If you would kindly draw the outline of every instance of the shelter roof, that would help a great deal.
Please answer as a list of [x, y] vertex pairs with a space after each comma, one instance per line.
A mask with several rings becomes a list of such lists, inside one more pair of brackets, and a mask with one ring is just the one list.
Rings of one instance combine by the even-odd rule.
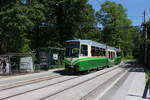
[[4, 53], [6, 54], [1, 54], [0, 57], [10, 57], [14, 56], [21, 57], [25, 57], [32, 56], [32, 54], [28, 53]]

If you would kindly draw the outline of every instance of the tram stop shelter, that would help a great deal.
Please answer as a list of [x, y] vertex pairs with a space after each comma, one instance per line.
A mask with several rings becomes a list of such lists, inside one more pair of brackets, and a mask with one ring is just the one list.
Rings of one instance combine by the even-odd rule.
[[[0, 55], [0, 62], [1, 60], [0, 65], [0, 73], [1, 75], [10, 74], [20, 73], [24, 72], [22, 73], [27, 72], [33, 72], [34, 70], [33, 65], [32, 54], [20, 53], [8, 53]], [[6, 63], [6, 65], [5, 70], [4, 70], [2, 61], [5, 61]]]
[[38, 57], [40, 69], [47, 70], [52, 68], [59, 67], [63, 66], [64, 54], [64, 49], [60, 48], [49, 47], [45, 48], [40, 48], [38, 51]]

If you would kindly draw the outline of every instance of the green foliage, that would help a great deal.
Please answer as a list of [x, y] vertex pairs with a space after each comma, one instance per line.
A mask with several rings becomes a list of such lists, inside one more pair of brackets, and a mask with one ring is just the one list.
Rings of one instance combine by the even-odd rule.
[[150, 70], [146, 69], [146, 82], [148, 83], [148, 87], [150, 90]]
[[[126, 9], [121, 5], [114, 2], [107, 1], [101, 5], [101, 9], [95, 14], [95, 12], [90, 4], [88, 4], [88, 0], [32, 0], [31, 4], [27, 5], [21, 4], [19, 0], [0, 0], [0, 11], [1, 9], [0, 16], [0, 53], [9, 52], [32, 52], [41, 47], [46, 47], [50, 46], [55, 47], [64, 47], [64, 41], [72, 39], [88, 39], [107, 44], [121, 49], [124, 56], [132, 56], [132, 51], [137, 48], [133, 45], [139, 43], [140, 39], [137, 28], [131, 27], [131, 21], [127, 18]], [[101, 29], [97, 28], [96, 29], [97, 25], [102, 25]], [[135, 40], [138, 39], [138, 41]]]
[[94, 28], [95, 22], [94, 10], [93, 10], [91, 5], [89, 5], [87, 0], [48, 0], [32, 0], [32, 4], [26, 5], [21, 4], [19, 0], [0, 0], [1, 4], [0, 5], [1, 9], [0, 16], [0, 41], [1, 39], [0, 46], [0, 52], [31, 52], [32, 50], [36, 50], [37, 48], [50, 46], [63, 47], [64, 45], [64, 41], [68, 40], [69, 39], [78, 39], [76, 38], [85, 39], [92, 39], [89, 35], [89, 34], [97, 40], [96, 37], [99, 31], [98, 30]]
[[17, 1], [13, 1], [15, 2], [8, 3], [4, 6], [1, 8], [0, 17], [0, 26], [2, 30], [1, 35], [0, 33], [1, 37], [0, 39], [2, 40], [0, 45], [1, 51], [2, 52], [26, 52], [30, 51], [30, 36], [31, 34], [29, 30], [33, 27], [42, 22], [45, 18], [43, 13], [42, 10], [44, 10], [43, 7], [44, 6], [40, 4], [36, 4], [39, 2], [35, 1], [35, 2], [33, 1], [32, 5], [26, 6], [19, 4], [21, 3]]
[[97, 12], [96, 11], [96, 16], [98, 24], [102, 25], [103, 28], [102, 33], [102, 41], [107, 44], [118, 48], [121, 48], [123, 55], [124, 56], [130, 56], [132, 55], [132, 51], [134, 47], [134, 46], [132, 38], [132, 33], [131, 20], [129, 20], [126, 13], [126, 9], [120, 4], [116, 4], [115, 2], [106, 1], [105, 3], [101, 5], [101, 9]]

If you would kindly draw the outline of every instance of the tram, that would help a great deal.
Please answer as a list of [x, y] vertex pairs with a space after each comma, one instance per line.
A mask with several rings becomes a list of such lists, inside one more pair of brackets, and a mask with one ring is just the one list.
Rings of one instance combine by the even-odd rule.
[[120, 49], [115, 48], [107, 45], [105, 44], [100, 43], [90, 40], [67, 40], [65, 44], [65, 58], [64, 60], [65, 64], [65, 68], [66, 70], [81, 71], [88, 71], [94, 69], [99, 69], [105, 67], [110, 67], [114, 65], [119, 64], [121, 61]]

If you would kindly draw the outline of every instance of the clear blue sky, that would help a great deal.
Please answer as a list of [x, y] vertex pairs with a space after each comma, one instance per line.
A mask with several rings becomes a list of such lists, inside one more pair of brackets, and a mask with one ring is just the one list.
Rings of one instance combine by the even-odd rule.
[[[114, 2], [122, 4], [124, 7], [125, 8], [127, 9], [127, 13], [130, 20], [131, 19], [132, 21], [134, 26], [138, 26], [141, 25], [141, 24], [143, 20], [143, 15], [144, 9], [147, 13], [147, 21], [150, 17], [150, 0], [108, 0], [110, 1], [114, 1]], [[107, 0], [89, 0], [89, 3], [92, 4], [93, 7], [96, 11], [100, 9], [100, 5], [106, 1]]]

